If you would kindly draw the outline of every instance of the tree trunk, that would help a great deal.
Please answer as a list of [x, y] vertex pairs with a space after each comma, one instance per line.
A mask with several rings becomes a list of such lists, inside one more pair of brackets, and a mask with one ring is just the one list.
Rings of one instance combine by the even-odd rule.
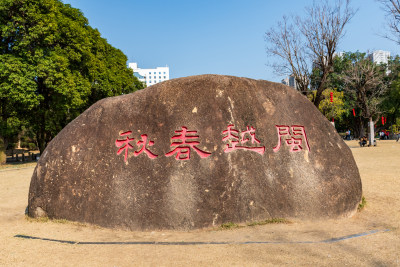
[[322, 92], [323, 90], [321, 85], [317, 90], [313, 103], [318, 109], [320, 103], [322, 99]]
[[364, 127], [364, 123], [363, 120], [359, 120], [361, 121], [360, 124], [360, 137], [362, 137], [366, 136], [366, 131]]
[[330, 67], [326, 67], [322, 69], [323, 72], [321, 80], [318, 85], [317, 91], [313, 102], [316, 107], [318, 108], [320, 103], [322, 99], [322, 92], [324, 91], [326, 82], [327, 81], [327, 77], [330, 71]]
[[40, 151], [40, 153], [41, 155], [46, 147], [45, 134], [43, 131], [41, 131], [37, 134], [36, 135], [37, 139], [38, 147]]
[[374, 145], [374, 123], [372, 117], [370, 117], [369, 120], [369, 145], [372, 146]]
[[361, 117], [357, 117], [356, 119], [355, 117], [354, 124], [355, 134], [354, 138], [358, 138], [358, 139], [364, 136], [365, 134], [363, 121]]
[[47, 120], [46, 115], [46, 110], [49, 110], [49, 97], [50, 97], [43, 78], [39, 78], [37, 83], [39, 92], [44, 96], [43, 100], [40, 102], [39, 107], [38, 123], [39, 127], [38, 128], [38, 132], [36, 133], [38, 145], [39, 151], [40, 149], [40, 154], [42, 154], [47, 144], [46, 124]]
[[0, 165], [5, 164], [6, 162], [6, 156], [5, 152], [6, 148], [4, 144], [4, 141], [2, 137], [0, 137]]

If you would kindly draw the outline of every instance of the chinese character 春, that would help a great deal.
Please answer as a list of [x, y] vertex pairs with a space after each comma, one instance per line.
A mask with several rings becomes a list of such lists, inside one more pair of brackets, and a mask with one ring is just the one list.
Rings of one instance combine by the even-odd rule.
[[173, 150], [165, 154], [167, 157], [171, 156], [176, 153], [176, 160], [189, 160], [190, 158], [191, 149], [192, 149], [202, 158], [206, 158], [208, 157], [212, 154], [201, 150], [197, 147], [195, 147], [201, 143], [193, 140], [199, 138], [199, 136], [197, 135], [193, 135], [197, 133], [197, 131], [188, 131], [186, 126], [181, 126], [182, 130], [178, 130], [174, 132], [177, 134], [170, 139], [174, 140], [180, 139], [182, 141], [180, 142], [172, 142], [171, 147], [175, 147]]
[[[304, 126], [294, 125], [290, 126], [284, 125], [276, 125], [276, 127], [278, 135], [278, 142], [277, 146], [273, 148], [274, 153], [275, 152], [279, 151], [282, 145], [282, 142], [285, 142], [290, 148], [290, 152], [296, 152], [300, 151], [304, 148], [305, 148], [309, 151], [311, 150], [310, 149], [305, 131]], [[305, 145], [303, 145], [303, 140], [304, 142]]]
[[[248, 150], [256, 152], [262, 155], [265, 151], [265, 147], [263, 146], [259, 147], [249, 146], [243, 146], [243, 144], [246, 144], [249, 140], [251, 144], [260, 144], [260, 142], [255, 136], [255, 128], [247, 126], [247, 130], [240, 133], [240, 139], [239, 136], [239, 131], [235, 129], [233, 129], [234, 125], [228, 125], [227, 130], [223, 131], [222, 134], [227, 136], [223, 137], [222, 141], [227, 142], [231, 141], [227, 145], [226, 143], [226, 147], [224, 151], [226, 153], [228, 153], [234, 150]], [[237, 145], [239, 144], [239, 141], [241, 145]], [[250, 136], [250, 139], [247, 137]]]

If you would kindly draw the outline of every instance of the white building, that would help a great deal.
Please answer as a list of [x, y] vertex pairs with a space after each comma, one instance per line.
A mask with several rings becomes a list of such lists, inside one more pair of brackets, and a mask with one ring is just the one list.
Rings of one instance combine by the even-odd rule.
[[337, 56], [338, 57], [343, 57], [345, 53], [344, 51], [342, 52], [334, 52], [333, 57]]
[[289, 86], [294, 88], [297, 89], [297, 85], [294, 75], [289, 75], [291, 76], [288, 76], [280, 82], [282, 83]]
[[[390, 58], [390, 51], [376, 50], [366, 56], [372, 61], [372, 62], [378, 65], [383, 64], [388, 64], [388, 62]], [[341, 57], [343, 56], [345, 52], [335, 52], [334, 55], [335, 56]]]
[[129, 63], [129, 67], [133, 69], [134, 73], [134, 74], [140, 81], [145, 82], [146, 86], [150, 86], [163, 81], [169, 80], [169, 68], [168, 66], [164, 67], [157, 67], [153, 69], [146, 69], [138, 68], [138, 64], [136, 63]]
[[[383, 64], [388, 64], [390, 57], [390, 53], [389, 51], [377, 50], [367, 55], [367, 56], [371, 61], [378, 65]], [[336, 56], [341, 57], [343, 56], [345, 52], [336, 52], [332, 55]]]
[[372, 61], [376, 64], [380, 65], [381, 64], [388, 64], [389, 58], [390, 60], [390, 53], [389, 51], [377, 50], [375, 51], [374, 51], [370, 54], [368, 56], [371, 60]]

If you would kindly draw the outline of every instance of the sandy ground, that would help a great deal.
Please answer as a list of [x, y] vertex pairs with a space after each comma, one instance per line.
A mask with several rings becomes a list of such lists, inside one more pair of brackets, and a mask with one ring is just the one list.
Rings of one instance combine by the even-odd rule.
[[[363, 193], [367, 201], [366, 208], [351, 218], [314, 222], [295, 221], [290, 224], [273, 224], [229, 230], [210, 229], [187, 232], [164, 231], [160, 232], [135, 232], [105, 229], [94, 226], [70, 223], [29, 221], [24, 217], [30, 180], [33, 169], [32, 164], [22, 168], [9, 168], [0, 170], [0, 266], [186, 266], [190, 265], [199, 266], [280, 266], [284, 265], [299, 266], [400, 266], [400, 143], [390, 140], [379, 142], [377, 147], [358, 148], [356, 141], [346, 142], [350, 147], [357, 162], [363, 182]], [[14, 235], [26, 235], [45, 238], [83, 242], [93, 241], [108, 242], [227, 242], [224, 244], [145, 244], [141, 245], [135, 244], [68, 244], [49, 241], [18, 238]], [[331, 241], [324, 243], [320, 241], [367, 232], [378, 229], [376, 233], [335, 242]]]

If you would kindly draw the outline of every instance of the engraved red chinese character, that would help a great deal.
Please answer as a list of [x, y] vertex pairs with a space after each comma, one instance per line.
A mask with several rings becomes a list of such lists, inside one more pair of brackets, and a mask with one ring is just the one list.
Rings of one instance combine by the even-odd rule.
[[227, 153], [235, 149], [237, 144], [239, 143], [239, 135], [235, 135], [240, 133], [239, 132], [239, 131], [235, 129], [233, 129], [234, 125], [228, 125], [227, 130], [223, 131], [222, 134], [228, 134], [224, 137], [223, 137], [222, 141], [231, 141], [231, 145], [227, 144], [227, 148], [224, 151]]
[[303, 140], [305, 144], [305, 148], [310, 152], [310, 148], [308, 143], [307, 136], [305, 131], [304, 126], [296, 125], [292, 125], [291, 127], [287, 125], [276, 125], [276, 127], [278, 135], [278, 142], [277, 146], [273, 148], [273, 151], [276, 152], [280, 150], [283, 140], [290, 148], [290, 152], [296, 152], [300, 151], [304, 148], [303, 142]]
[[259, 143], [261, 142], [259, 140], [255, 138], [255, 128], [251, 127], [250, 128], [249, 130], [249, 126], [247, 126], [247, 130], [242, 132], [241, 133], [241, 144], [243, 144], [250, 140], [248, 138], [244, 138], [246, 135], [247, 134], [251, 136], [251, 143], [254, 144], [254, 142]]
[[171, 156], [176, 153], [176, 160], [188, 160], [190, 159], [190, 155], [191, 149], [195, 150], [198, 155], [202, 158], [206, 158], [210, 156], [212, 154], [201, 150], [197, 147], [195, 147], [201, 143], [197, 141], [192, 141], [195, 139], [199, 138], [199, 136], [194, 134], [197, 134], [197, 131], [188, 131], [186, 126], [181, 126], [182, 130], [178, 130], [174, 132], [177, 134], [170, 139], [174, 140], [180, 139], [182, 141], [180, 142], [173, 142], [170, 147], [174, 147], [176, 148], [166, 154], [167, 157]]
[[129, 135], [133, 132], [132, 131], [128, 131], [120, 134], [121, 137], [126, 136], [126, 139], [122, 140], [118, 140], [118, 138], [115, 142], [116, 147], [119, 147], [119, 150], [117, 151], [117, 155], [120, 155], [125, 149], [125, 154], [124, 161], [127, 161], [128, 149], [132, 149], [133, 147], [129, 142], [133, 141], [135, 139], [133, 138], [129, 138], [128, 135]]
[[140, 139], [137, 143], [137, 147], [138, 146], [142, 145], [141, 149], [139, 151], [135, 151], [134, 154], [135, 157], [139, 156], [140, 154], [144, 152], [149, 158], [154, 159], [158, 157], [159, 156], [153, 153], [149, 150], [148, 151], [147, 145], [150, 146], [151, 146], [155, 143], [152, 141], [147, 141], [148, 137], [147, 134], [142, 134], [141, 137], [141, 141]]
[[290, 145], [290, 152], [296, 152], [302, 150], [302, 145], [301, 147], [302, 141], [301, 137], [300, 139], [299, 139], [291, 137], [291, 139], [286, 139], [286, 143], [289, 147]]
[[[255, 136], [255, 128], [247, 126], [247, 127], [246, 131], [241, 132], [240, 135], [240, 141], [239, 138], [239, 131], [235, 129], [233, 129], [234, 125], [228, 125], [227, 130], [223, 131], [222, 134], [227, 136], [223, 137], [222, 141], [231, 142], [227, 144], [226, 145], [224, 152], [227, 153], [237, 149], [240, 150], [248, 150], [256, 152], [260, 154], [264, 154], [265, 150], [265, 146], [260, 147], [248, 146], [239, 146], [238, 143], [243, 144], [247, 143], [249, 140], [252, 144], [256, 144], [254, 143], [260, 144], [260, 142]], [[250, 139], [246, 137], [249, 135]]]

